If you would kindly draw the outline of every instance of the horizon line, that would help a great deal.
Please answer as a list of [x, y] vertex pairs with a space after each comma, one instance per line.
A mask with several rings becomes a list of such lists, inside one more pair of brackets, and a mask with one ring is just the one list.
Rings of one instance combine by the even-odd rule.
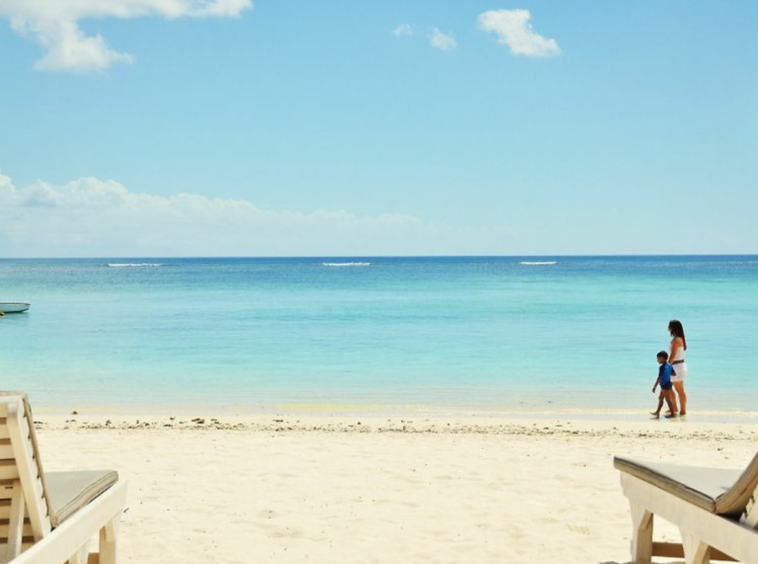
[[99, 256], [0, 256], [0, 260], [96, 260], [119, 259], [322, 259], [373, 258], [377, 259], [388, 258], [529, 258], [614, 258], [618, 257], [641, 258], [690, 257], [749, 257], [758, 256], [758, 253], [685, 253], [663, 254], [630, 253], [612, 254], [440, 254], [418, 255], [393, 255], [389, 254], [373, 255], [269, 255], [121, 255]]

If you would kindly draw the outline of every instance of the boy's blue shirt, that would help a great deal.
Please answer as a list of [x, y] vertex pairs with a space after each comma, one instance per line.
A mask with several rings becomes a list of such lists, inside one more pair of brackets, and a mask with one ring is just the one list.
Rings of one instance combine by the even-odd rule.
[[670, 363], [666, 362], [659, 366], [660, 385], [665, 386], [670, 384], [673, 370], [673, 366]]

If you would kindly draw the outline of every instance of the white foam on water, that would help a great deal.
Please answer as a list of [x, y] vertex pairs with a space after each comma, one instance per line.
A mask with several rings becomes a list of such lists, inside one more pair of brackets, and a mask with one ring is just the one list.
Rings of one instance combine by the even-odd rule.
[[533, 266], [546, 266], [553, 265], [557, 264], [557, 261], [524, 261], [519, 263], [520, 265]]
[[326, 263], [322, 263], [322, 266], [335, 267], [339, 267], [360, 266], [369, 266], [372, 264], [369, 262], [353, 262], [335, 263], [331, 263], [324, 262]]
[[156, 267], [165, 266], [161, 263], [107, 263], [106, 266], [113, 268], [135, 268]]

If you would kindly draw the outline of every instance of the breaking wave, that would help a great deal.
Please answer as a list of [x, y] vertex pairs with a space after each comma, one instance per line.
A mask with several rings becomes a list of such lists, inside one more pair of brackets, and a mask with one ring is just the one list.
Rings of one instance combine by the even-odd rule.
[[105, 266], [112, 268], [137, 268], [158, 267], [165, 266], [161, 263], [107, 263]]

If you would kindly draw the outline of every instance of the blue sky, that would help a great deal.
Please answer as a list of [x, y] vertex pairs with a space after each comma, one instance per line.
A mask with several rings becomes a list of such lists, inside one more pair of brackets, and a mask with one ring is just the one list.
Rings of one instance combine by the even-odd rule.
[[[19, 0], [0, 0], [0, 256], [41, 256], [193, 254], [511, 254], [758, 253], [758, 81], [758, 4], [751, 2], [565, 2], [401, 1], [363, 2], [260, 0], [250, 9], [243, 0], [82, 0], [125, 10], [138, 3], [143, 11], [122, 19], [98, 13], [70, 14], [62, 0], [28, 0], [33, 10]], [[528, 10], [532, 34], [556, 45], [546, 53], [518, 54], [518, 37], [506, 45], [497, 32], [482, 30], [481, 13]], [[55, 58], [59, 19], [70, 19], [84, 39], [101, 36], [106, 62], [82, 64]], [[436, 32], [450, 38], [447, 51], [430, 44]], [[180, 7], [168, 19], [162, 9], [171, 2]], [[403, 23], [412, 34], [392, 33]], [[206, 14], [215, 5], [225, 11]]]

